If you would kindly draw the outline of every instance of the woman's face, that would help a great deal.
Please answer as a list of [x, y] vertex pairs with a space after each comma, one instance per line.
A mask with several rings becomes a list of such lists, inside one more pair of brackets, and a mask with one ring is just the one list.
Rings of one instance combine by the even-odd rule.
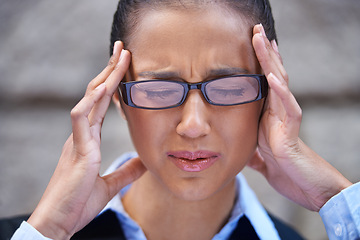
[[[248, 161], [253, 156], [257, 143], [258, 124], [263, 102], [259, 101], [247, 104], [234, 106], [216, 106], [208, 104], [199, 90], [191, 90], [184, 104], [178, 107], [162, 110], [147, 110], [134, 108], [122, 104], [134, 145], [140, 157], [154, 180], [167, 191], [182, 199], [191, 200], [199, 200], [208, 198], [230, 184], [238, 172], [242, 170]], [[168, 79], [194, 83], [229, 75], [248, 73], [250, 74], [259, 73], [259, 65], [251, 44], [251, 26], [239, 17], [220, 8], [213, 7], [199, 10], [154, 10], [146, 12], [140, 20], [138, 28], [132, 37], [128, 47], [132, 54], [131, 80]]]

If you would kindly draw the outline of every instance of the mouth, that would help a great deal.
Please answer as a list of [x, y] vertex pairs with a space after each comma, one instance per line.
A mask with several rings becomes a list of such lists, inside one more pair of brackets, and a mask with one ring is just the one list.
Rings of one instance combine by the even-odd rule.
[[167, 154], [171, 161], [180, 169], [187, 172], [199, 172], [204, 170], [210, 167], [220, 158], [220, 154], [215, 152], [207, 151], [198, 151], [194, 152], [184, 151], [176, 151], [172, 152], [168, 152]]

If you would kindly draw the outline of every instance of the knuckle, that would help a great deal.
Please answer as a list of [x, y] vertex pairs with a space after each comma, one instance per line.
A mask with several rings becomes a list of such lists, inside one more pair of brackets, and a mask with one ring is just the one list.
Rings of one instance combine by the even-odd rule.
[[289, 80], [289, 75], [288, 74], [284, 69], [283, 73], [283, 77], [287, 83]]
[[297, 108], [292, 115], [292, 118], [296, 120], [295, 121], [301, 122], [302, 120], [302, 110], [299, 105], [298, 107], [297, 105]]
[[111, 56], [108, 62], [108, 67], [113, 67], [111, 68], [115, 67], [115, 65], [117, 62], [114, 55], [112, 56]]
[[70, 115], [72, 119], [76, 119], [80, 117], [82, 114], [82, 113], [78, 107], [75, 107], [71, 110]]
[[265, 46], [267, 50], [267, 53], [270, 57], [272, 50], [273, 52], [273, 48], [270, 42], [268, 41], [264, 41], [266, 42], [265, 45]]
[[287, 83], [286, 79], [284, 79], [282, 75], [280, 76], [283, 78], [277, 78], [280, 80], [279, 83], [281, 87], [283, 90], [284, 91], [288, 94], [291, 94], [291, 92]]
[[88, 90], [92, 90], [96, 88], [97, 84], [93, 81], [92, 81], [88, 84], [87, 89]]

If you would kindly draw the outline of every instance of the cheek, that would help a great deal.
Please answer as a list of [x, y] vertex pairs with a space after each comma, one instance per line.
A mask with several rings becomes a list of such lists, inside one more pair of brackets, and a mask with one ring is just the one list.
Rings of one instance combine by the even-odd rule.
[[230, 113], [226, 115], [224, 113], [224, 119], [222, 119], [221, 124], [218, 129], [219, 129], [219, 134], [223, 140], [226, 147], [226, 153], [230, 161], [234, 161], [238, 163], [241, 169], [253, 155], [257, 145], [258, 130], [260, 114], [261, 114], [262, 104], [261, 102], [257, 102], [246, 105], [241, 106], [236, 109]]
[[[145, 156], [145, 155], [157, 158], [164, 144], [166, 138], [170, 133], [170, 129], [168, 119], [161, 114], [157, 111], [137, 109], [126, 106], [124, 109], [125, 111], [130, 134], [135, 148], [140, 156]], [[166, 128], [163, 126], [167, 126]]]
[[257, 130], [259, 123], [260, 116], [261, 112], [262, 103], [259, 101], [247, 104], [232, 107], [232, 109], [227, 109], [222, 113], [215, 114], [218, 116], [217, 121], [221, 130], [225, 132], [230, 136], [235, 137], [233, 138], [240, 137], [241, 139], [243, 134], [250, 133]]

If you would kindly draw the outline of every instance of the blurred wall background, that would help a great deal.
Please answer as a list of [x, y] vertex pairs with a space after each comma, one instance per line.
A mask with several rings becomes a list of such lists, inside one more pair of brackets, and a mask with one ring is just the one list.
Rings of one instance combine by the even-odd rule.
[[[45, 189], [59, 158], [63, 144], [71, 131], [69, 112], [85, 92], [86, 84], [100, 72], [107, 63], [110, 28], [117, 0], [98, 1], [94, 0], [61, 1], [47, 0], [0, 0], [0, 206], [0, 217], [12, 216], [32, 212]], [[356, 0], [271, 0], [278, 33], [280, 51], [290, 78], [290, 86], [303, 109], [303, 121], [301, 136], [303, 140], [353, 182], [360, 181], [360, 40], [360, 2]], [[292, 203], [272, 190], [262, 176], [251, 170], [244, 171], [266, 208], [296, 228], [308, 239], [327, 239], [320, 217], [316, 213], [310, 212]], [[118, 115], [115, 109], [111, 107], [104, 123], [102, 138], [103, 170], [121, 153], [133, 149], [125, 123]]]

